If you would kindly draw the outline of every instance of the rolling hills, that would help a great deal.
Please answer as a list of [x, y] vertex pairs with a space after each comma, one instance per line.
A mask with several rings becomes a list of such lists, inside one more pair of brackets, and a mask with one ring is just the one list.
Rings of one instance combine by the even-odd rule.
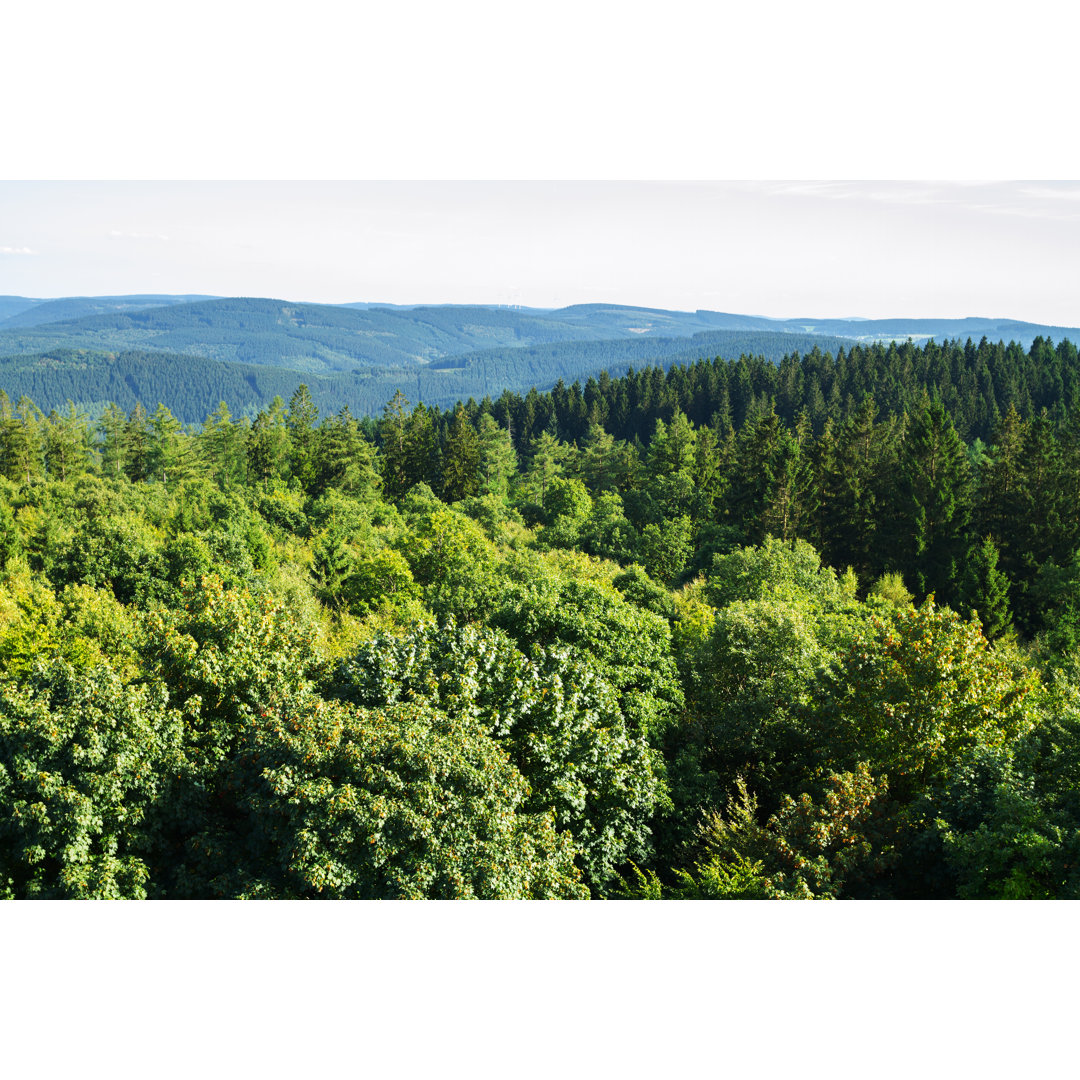
[[13, 296], [0, 297], [0, 385], [13, 401], [24, 393], [46, 412], [71, 400], [95, 413], [111, 400], [128, 409], [139, 399], [149, 409], [164, 399], [185, 422], [199, 422], [223, 399], [236, 414], [252, 414], [278, 394], [287, 398], [299, 381], [307, 382], [321, 411], [336, 411], [347, 405], [356, 415], [378, 413], [398, 388], [411, 400], [444, 407], [469, 397], [497, 396], [504, 389], [519, 391], [649, 364], [665, 367], [705, 357], [755, 355], [777, 362], [786, 354], [817, 349], [833, 353], [851, 343], [932, 338], [1015, 341], [1027, 348], [1037, 336], [1080, 341], [1080, 330], [1001, 319], [778, 319], [709, 311], [682, 312], [611, 304], [576, 305], [555, 310], [471, 305], [311, 304], [277, 299], [142, 294], [45, 300]]

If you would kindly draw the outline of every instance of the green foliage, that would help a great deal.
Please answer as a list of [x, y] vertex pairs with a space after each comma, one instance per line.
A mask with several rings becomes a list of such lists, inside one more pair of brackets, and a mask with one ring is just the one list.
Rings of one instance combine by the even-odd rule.
[[616, 691], [619, 706], [634, 731], [655, 736], [671, 722], [684, 701], [670, 649], [670, 629], [665, 619], [627, 603], [610, 589], [577, 580], [561, 580], [542, 572], [538, 566], [518, 561], [509, 571], [514, 575], [496, 595], [485, 621], [491, 626], [505, 630], [523, 651], [537, 645], [546, 647], [560, 643], [570, 648]]
[[806, 599], [817, 607], [839, 604], [843, 597], [834, 571], [822, 565], [820, 557], [811, 545], [801, 540], [786, 542], [770, 536], [759, 546], [742, 547], [727, 554], [715, 556], [708, 577], [708, 597], [713, 606], [720, 608], [735, 601], [753, 601], [773, 596], [781, 600], [792, 598]]
[[634, 563], [625, 571], [612, 578], [612, 584], [629, 601], [646, 610], [651, 611], [669, 620], [676, 616], [676, 603], [669, 591], [651, 579], [640, 565]]
[[[1074, 352], [1040, 343], [1030, 353], [990, 345], [858, 347], [834, 359], [817, 352], [774, 366], [759, 358], [634, 373], [441, 410], [395, 398], [379, 425], [326, 402], [318, 377], [264, 413], [216, 396], [189, 430], [162, 404], [151, 417], [137, 401], [106, 408], [95, 444], [78, 406], [44, 416], [28, 398], [0, 399], [0, 695], [8, 705], [11, 761], [37, 761], [58, 786], [35, 789], [34, 773], [8, 770], [7, 806], [35, 807], [0, 831], [8, 894], [132, 896], [613, 896], [712, 898], [783, 896], [1075, 896], [1080, 812], [1077, 557], [1080, 529], [1066, 511], [1080, 496], [1080, 412], [1069, 414]], [[904, 578], [921, 591], [931, 585], [979, 624], [928, 603], [913, 609]], [[104, 723], [116, 753], [77, 759]], [[938, 381], [941, 401], [922, 397], [922, 384]]]
[[423, 589], [424, 602], [435, 612], [468, 619], [482, 617], [490, 610], [497, 587], [499, 554], [480, 526], [463, 514], [436, 501], [424, 502], [416, 495], [416, 512], [410, 513], [409, 527], [395, 538], [394, 546], [408, 562], [413, 578]]
[[805, 769], [814, 735], [804, 716], [813, 702], [821, 678], [835, 663], [836, 653], [828, 641], [829, 632], [808, 604], [770, 599], [734, 602], [717, 611], [708, 636], [689, 662], [688, 684], [694, 716], [693, 735], [706, 764], [729, 784], [737, 773], [748, 773], [757, 789], [788, 791]]
[[968, 556], [959, 591], [964, 596], [972, 618], [977, 618], [981, 623], [985, 636], [992, 641], [1002, 636], [1011, 626], [1011, 615], [1008, 598], [1009, 586], [1008, 579], [998, 567], [998, 549], [992, 538], [988, 536], [979, 544], [973, 547]]
[[641, 558], [647, 571], [658, 580], [672, 584], [686, 566], [692, 551], [692, 522], [686, 514], [676, 518], [664, 520], [663, 525], [647, 524], [642, 531], [640, 543]]
[[914, 584], [919, 594], [938, 593], [947, 600], [953, 597], [964, 546], [964, 533], [970, 512], [972, 499], [970, 469], [963, 445], [941, 401], [926, 399], [916, 411], [904, 438], [898, 463], [899, 481], [897, 489], [898, 512], [908, 526], [896, 535], [905, 574]]
[[1080, 831], [1076, 821], [1051, 812], [1035, 793], [1031, 779], [1009, 778], [994, 789], [992, 805], [987, 816], [969, 831], [962, 831], [939, 819], [946, 856], [958, 877], [957, 897], [961, 899], [1080, 899]]
[[244, 732], [222, 778], [233, 803], [231, 821], [218, 821], [192, 839], [192, 847], [200, 855], [191, 876], [212, 895], [274, 898], [413, 899], [483, 899], [580, 898], [586, 895], [573, 864], [574, 848], [568, 837], [556, 835], [550, 815], [521, 812], [529, 787], [496, 745], [468, 715], [448, 716], [413, 703], [382, 710], [357, 710], [306, 697], [278, 702]]
[[127, 686], [106, 665], [79, 672], [60, 659], [39, 665], [24, 683], [0, 685], [0, 800], [6, 810], [0, 819], [0, 892], [11, 898], [145, 898], [151, 885], [154, 803], [168, 795], [180, 751], [181, 727], [178, 714], [166, 706], [166, 696], [159, 687]]
[[605, 492], [595, 497], [590, 515], [580, 526], [578, 541], [581, 550], [598, 557], [624, 563], [635, 560], [639, 544], [637, 532], [626, 516], [622, 498], [617, 492]]
[[902, 575], [896, 571], [882, 575], [873, 583], [868, 591], [868, 597], [875, 597], [893, 605], [904, 607], [911, 604], [914, 598], [904, 584]]
[[526, 657], [503, 633], [449, 624], [441, 628], [429, 623], [400, 638], [378, 636], [340, 665], [335, 678], [335, 694], [371, 709], [417, 702], [450, 716], [470, 718], [501, 743], [531, 788], [524, 807], [531, 813], [553, 812], [556, 829], [573, 837], [585, 879], [594, 892], [603, 894], [619, 864], [651, 855], [647, 822], [663, 797], [660, 762], [640, 731], [632, 731], [621, 712], [613, 690], [585, 664], [572, 658], [567, 650], [534, 648]]
[[696, 866], [696, 874], [683, 874], [683, 890], [702, 898], [757, 897], [801, 899], [837, 898], [850, 891], [853, 882], [878, 874], [895, 862], [895, 855], [877, 823], [887, 784], [873, 776], [864, 762], [850, 772], [829, 775], [824, 782], [824, 797], [817, 801], [805, 793], [797, 799], [785, 795], [777, 812], [763, 825], [759, 823], [757, 803], [741, 778], [724, 814], [709, 814], [699, 836], [705, 859]]
[[827, 674], [814, 716], [827, 740], [831, 760], [869, 760], [874, 772], [886, 775], [892, 795], [903, 801], [945, 779], [951, 762], [976, 745], [1002, 746], [1031, 730], [1034, 721], [1026, 700], [1038, 683], [1033, 673], [1007, 652], [992, 649], [977, 626], [928, 600], [921, 608], [877, 607], [869, 618], [858, 624], [836, 668]]
[[594, 503], [581, 480], [556, 477], [550, 483], [546, 499], [546, 516], [547, 524], [540, 533], [539, 540], [542, 546], [572, 548], [578, 543], [583, 528], [592, 513]]

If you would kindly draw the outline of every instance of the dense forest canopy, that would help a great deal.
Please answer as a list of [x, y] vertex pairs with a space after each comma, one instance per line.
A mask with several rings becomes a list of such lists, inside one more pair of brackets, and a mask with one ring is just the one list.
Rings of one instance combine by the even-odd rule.
[[881, 344], [658, 367], [441, 407], [388, 394], [376, 419], [324, 407], [304, 383], [238, 418], [226, 396], [193, 428], [154, 398], [110, 399], [96, 421], [74, 403], [43, 413], [29, 394], [0, 395], [0, 889], [9, 897], [280, 897], [1027, 898], [1080, 896], [1080, 413], [1076, 347], [1039, 338], [1031, 344]]

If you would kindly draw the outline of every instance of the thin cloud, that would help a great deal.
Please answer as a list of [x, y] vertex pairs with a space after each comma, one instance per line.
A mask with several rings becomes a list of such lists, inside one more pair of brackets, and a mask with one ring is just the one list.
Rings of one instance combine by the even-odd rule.
[[141, 240], [149, 240], [168, 241], [169, 237], [163, 234], [146, 232], [130, 231], [118, 230], [114, 229], [110, 231], [110, 236], [117, 238]]
[[1051, 187], [1039, 185], [1035, 186], [1026, 186], [1019, 189], [1020, 193], [1033, 198], [1044, 199], [1080, 201], [1080, 184], [1069, 184], [1060, 186]]
[[37, 255], [38, 252], [30, 248], [24, 247], [0, 246], [0, 255]]
[[1080, 184], [1068, 182], [895, 181], [860, 182], [856, 181], [811, 181], [807, 182], [769, 182], [742, 186], [744, 190], [754, 190], [772, 197], [815, 199], [899, 206], [945, 207], [950, 211], [989, 215], [1070, 222], [1080, 218]]
[[859, 200], [890, 203], [926, 205], [952, 202], [956, 200], [956, 193], [941, 185], [911, 182], [810, 181], [806, 182], [776, 182], [754, 185], [768, 194], [776, 196], [819, 198], [833, 200]]

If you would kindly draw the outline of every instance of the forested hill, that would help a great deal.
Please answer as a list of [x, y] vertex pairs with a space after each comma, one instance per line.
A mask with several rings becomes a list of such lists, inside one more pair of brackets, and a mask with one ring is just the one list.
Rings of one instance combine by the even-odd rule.
[[[68, 348], [111, 352], [158, 350], [242, 363], [261, 364], [323, 374], [372, 367], [407, 370], [430, 364], [442, 367], [497, 362], [507, 368], [505, 386], [514, 384], [513, 354], [528, 347], [548, 347], [527, 360], [539, 384], [551, 383], [574, 366], [587, 372], [609, 363], [621, 365], [705, 355], [721, 347], [726, 355], [758, 351], [772, 358], [806, 346], [807, 331], [789, 332], [768, 323], [752, 329], [719, 325], [708, 313], [680, 313], [631, 308], [599, 307], [546, 313], [477, 306], [445, 306], [402, 309], [299, 304], [276, 300], [232, 298], [152, 307], [133, 297], [127, 307], [101, 302], [98, 314], [86, 314], [89, 300], [68, 300], [39, 305], [0, 322], [0, 355], [28, 355]], [[821, 338], [822, 347], [836, 348], [833, 338]]]
[[816, 348], [807, 353], [786, 355], [777, 365], [759, 356], [696, 361], [667, 368], [645, 367], [614, 378], [607, 374], [570, 385], [559, 384], [549, 393], [502, 393], [493, 406], [494, 414], [514, 431], [520, 449], [544, 430], [557, 430], [573, 441], [583, 437], [591, 423], [599, 423], [617, 439], [648, 441], [659, 419], [666, 422], [679, 410], [699, 425], [740, 430], [748, 417], [772, 410], [786, 424], [804, 423], [819, 435], [828, 423], [841, 424], [870, 395], [882, 416], [897, 419], [918, 406], [925, 394], [943, 401], [963, 439], [991, 440], [998, 421], [1013, 407], [1026, 418], [1046, 410], [1052, 422], [1060, 423], [1080, 405], [1080, 358], [1073, 342], [1037, 338], [1029, 348], [983, 341], [855, 345], [831, 355]]
[[145, 294], [117, 296], [71, 297], [49, 300], [35, 300], [17, 297], [0, 297], [0, 330], [30, 327], [79, 319], [92, 315], [143, 310], [213, 299], [206, 295]]
[[[400, 308], [296, 305], [274, 300], [208, 300], [145, 308], [158, 297], [97, 297], [96, 306], [114, 300], [126, 310], [0, 331], [0, 385], [14, 402], [25, 394], [47, 412], [71, 402], [97, 416], [110, 400], [125, 408], [167, 401], [182, 421], [197, 424], [224, 399], [237, 414], [250, 417], [306, 380], [314, 402], [326, 412], [348, 407], [354, 416], [375, 416], [399, 389], [412, 402], [445, 409], [456, 402], [552, 388], [558, 382], [599, 380], [632, 367], [655, 388], [664, 368], [688, 368], [688, 376], [674, 376], [671, 393], [702, 422], [718, 410], [738, 422], [753, 397], [775, 395], [782, 417], [804, 405], [817, 426], [848, 397], [873, 391], [882, 407], [900, 411], [915, 386], [936, 389], [955, 412], [962, 430], [985, 438], [994, 419], [1015, 395], [1020, 408], [1071, 402], [1076, 353], [1062, 336], [1025, 339], [1033, 325], [962, 319], [963, 327], [1016, 331], [1009, 341], [987, 334], [980, 343], [932, 342], [925, 348], [809, 333], [825, 325], [884, 334], [883, 324], [856, 321], [813, 324], [707, 312], [688, 313], [594, 305], [549, 312], [475, 307]], [[633, 405], [611, 404], [635, 412], [625, 432], [644, 436], [669, 402], [668, 392], [638, 390]], [[27, 320], [33, 312], [86, 301], [46, 301], [13, 317]], [[723, 322], [735, 328], [701, 328]], [[891, 331], [909, 324], [891, 320]]]
[[[401, 306], [364, 304], [330, 305], [255, 298], [137, 295], [39, 300], [19, 297], [0, 297], [0, 358], [0, 384], [14, 397], [26, 393], [47, 410], [68, 400], [95, 410], [108, 399], [127, 406], [131, 396], [168, 401], [183, 419], [197, 422], [214, 404], [207, 396], [211, 384], [238, 388], [228, 395], [239, 411], [256, 411], [281, 390], [281, 370], [302, 373], [320, 406], [347, 405], [354, 414], [375, 414], [398, 388], [412, 400], [442, 407], [473, 397], [551, 388], [556, 382], [650, 366], [668, 367], [705, 358], [751, 356], [778, 363], [784, 356], [818, 349], [835, 356], [841, 349], [905, 339], [981, 339], [1028, 348], [1036, 338], [1080, 340], [1080, 331], [1005, 320], [975, 318], [952, 320], [773, 319], [711, 311], [684, 312], [605, 304], [577, 305], [556, 310], [507, 308], [481, 305]], [[180, 356], [245, 368], [218, 372], [185, 390]]]

